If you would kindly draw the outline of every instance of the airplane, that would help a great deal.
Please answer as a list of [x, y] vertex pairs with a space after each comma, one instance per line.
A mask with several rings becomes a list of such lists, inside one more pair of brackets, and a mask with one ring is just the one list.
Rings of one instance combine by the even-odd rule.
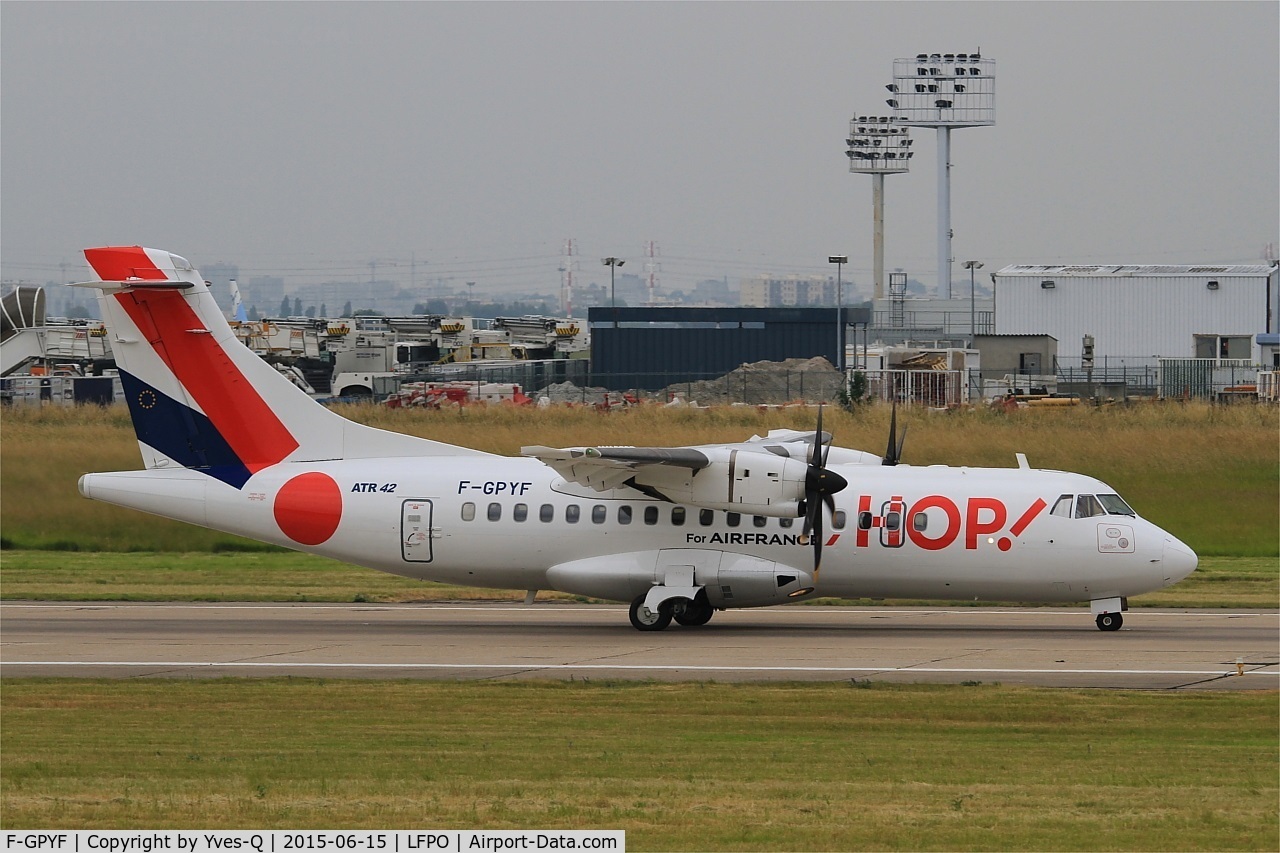
[[705, 625], [716, 611], [794, 602], [819, 597], [1059, 603], [1088, 601], [1099, 630], [1119, 630], [1129, 597], [1167, 587], [1195, 571], [1198, 556], [1174, 536], [1140, 516], [1108, 485], [1087, 475], [1031, 468], [1021, 453], [1014, 469], [900, 465], [905, 434], [896, 436], [896, 408], [884, 456], [835, 446], [818, 413], [815, 431], [776, 430], [741, 442], [691, 447], [527, 447], [515, 458], [358, 425], [313, 401], [238, 341], [198, 272], [181, 256], [136, 245], [85, 249], [96, 280], [74, 285], [97, 288], [145, 469], [82, 475], [78, 484], [82, 496], [415, 579], [526, 591], [526, 604], [544, 589], [627, 603], [631, 624], [642, 632]]
[[230, 279], [229, 285], [232, 301], [232, 319], [241, 324], [246, 323], [248, 319], [246, 310], [244, 306], [238, 284], [236, 279]]

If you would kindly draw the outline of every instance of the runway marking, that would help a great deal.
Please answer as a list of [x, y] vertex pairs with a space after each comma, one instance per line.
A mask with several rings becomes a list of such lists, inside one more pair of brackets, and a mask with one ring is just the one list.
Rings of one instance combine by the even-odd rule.
[[[897, 666], [868, 667], [846, 666], [753, 666], [562, 664], [539, 664], [526, 662], [507, 664], [419, 663], [367, 663], [214, 661], [3, 661], [0, 667], [28, 666], [79, 667], [103, 668], [109, 667], [224, 668], [314, 668], [484, 670], [552, 671], [585, 670], [728, 672], [883, 673], [980, 674], [1029, 675], [1033, 674], [1114, 675], [1224, 676], [1239, 677], [1234, 670], [1066, 669], [1028, 669]], [[1269, 669], [1245, 670], [1244, 675], [1280, 676], [1280, 671]]]
[[[614, 605], [447, 605], [428, 602], [416, 603], [354, 604], [341, 602], [300, 604], [256, 604], [251, 602], [223, 604], [175, 603], [0, 603], [0, 608], [27, 609], [98, 610], [136, 609], [151, 610], [278, 610], [293, 611], [306, 610], [360, 612], [413, 612], [422, 613], [439, 611], [544, 613], [611, 614], [626, 611], [626, 607]], [[1007, 615], [1075, 616], [1088, 615], [1083, 607], [1062, 606], [1018, 608], [880, 608], [862, 605], [843, 606], [772, 606], [757, 608], [733, 608], [734, 613], [753, 616], [780, 614], [799, 616], [820, 614], [859, 615]], [[1185, 612], [1180, 607], [1130, 611], [1130, 614], [1182, 614], [1195, 617], [1238, 618], [1280, 615], [1273, 612]]]

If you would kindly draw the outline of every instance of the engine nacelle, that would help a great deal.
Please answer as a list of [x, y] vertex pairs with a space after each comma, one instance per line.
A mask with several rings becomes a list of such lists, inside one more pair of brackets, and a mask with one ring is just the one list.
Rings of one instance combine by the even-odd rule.
[[799, 517], [808, 465], [799, 460], [770, 453], [736, 449], [716, 448], [702, 450], [711, 462], [705, 469], [693, 470], [671, 467], [648, 468], [636, 475], [636, 482], [653, 488], [673, 502], [752, 515], [776, 517]]
[[814, 587], [813, 577], [809, 571], [755, 556], [714, 550], [692, 549], [663, 549], [610, 555], [559, 564], [546, 572], [549, 585], [558, 591], [598, 598], [628, 602], [658, 586], [679, 590], [678, 597], [688, 597], [690, 588], [704, 591], [710, 604], [717, 608], [735, 608], [773, 605], [803, 596]]
[[787, 565], [746, 555], [725, 553], [720, 563], [715, 582], [705, 587], [708, 598], [713, 607], [722, 608], [766, 606], [801, 597], [814, 589], [814, 581], [810, 572]]

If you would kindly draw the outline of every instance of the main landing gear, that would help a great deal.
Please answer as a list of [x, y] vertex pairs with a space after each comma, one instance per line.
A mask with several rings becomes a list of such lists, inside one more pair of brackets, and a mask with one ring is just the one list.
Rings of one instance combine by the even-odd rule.
[[669, 600], [662, 603], [655, 612], [644, 606], [645, 596], [641, 594], [630, 605], [629, 616], [631, 623], [638, 631], [661, 631], [668, 627], [673, 619], [682, 626], [693, 627], [705, 625], [711, 618], [715, 610], [701, 594], [694, 601], [686, 598]]
[[1097, 616], [1095, 621], [1099, 630], [1106, 631], [1116, 631], [1120, 629], [1124, 620], [1120, 613], [1102, 613]]

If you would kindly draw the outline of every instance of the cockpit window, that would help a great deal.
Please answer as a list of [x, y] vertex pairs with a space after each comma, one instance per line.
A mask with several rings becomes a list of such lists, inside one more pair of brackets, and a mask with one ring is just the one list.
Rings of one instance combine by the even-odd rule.
[[1116, 494], [1098, 494], [1097, 498], [1109, 514], [1120, 515], [1136, 516], [1136, 514], [1128, 504]]
[[1074, 496], [1069, 494], [1060, 496], [1055, 503], [1051, 511], [1051, 515], [1069, 518], [1073, 516]]
[[1101, 504], [1095, 496], [1091, 495], [1078, 495], [1076, 503], [1076, 507], [1075, 518], [1085, 518], [1105, 515], [1106, 513]]

